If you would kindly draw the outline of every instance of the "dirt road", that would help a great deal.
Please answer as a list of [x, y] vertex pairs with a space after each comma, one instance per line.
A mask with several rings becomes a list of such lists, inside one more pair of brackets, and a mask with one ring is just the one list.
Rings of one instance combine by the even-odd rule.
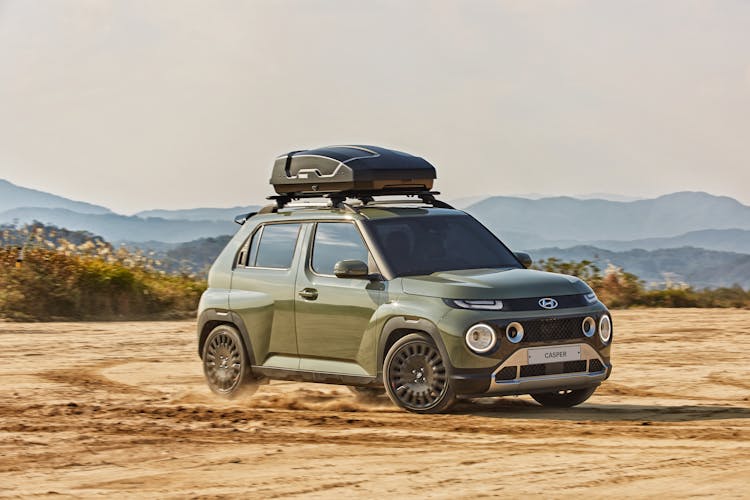
[[462, 404], [449, 415], [417, 416], [398, 411], [385, 399], [371, 403], [357, 402], [344, 387], [287, 383], [267, 384], [249, 401], [227, 403], [213, 397], [204, 385], [191, 322], [115, 323], [0, 324], [0, 497], [26, 496], [179, 497], [382, 497], [387, 495], [447, 498], [539, 494], [549, 497], [656, 496], [660, 495], [750, 497], [750, 311], [716, 310], [642, 310], [615, 312], [614, 374], [585, 405], [567, 411], [543, 409], [526, 396]]

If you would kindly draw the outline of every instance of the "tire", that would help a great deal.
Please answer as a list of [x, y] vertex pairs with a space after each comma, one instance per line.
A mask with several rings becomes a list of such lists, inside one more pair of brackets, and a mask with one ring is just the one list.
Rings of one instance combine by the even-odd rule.
[[589, 387], [591, 388], [562, 390], [550, 393], [538, 393], [530, 394], [531, 397], [543, 406], [557, 408], [566, 408], [575, 406], [584, 402], [594, 393], [597, 387]]
[[208, 385], [212, 392], [226, 399], [234, 399], [240, 397], [249, 397], [258, 389], [251, 372], [249, 360], [245, 350], [243, 342], [237, 329], [230, 325], [223, 324], [214, 328], [209, 334], [204, 344], [202, 353], [203, 369]]
[[398, 340], [389, 350], [384, 360], [383, 375], [385, 390], [388, 396], [394, 404], [410, 412], [423, 414], [430, 413], [440, 413], [449, 409], [455, 402], [455, 393], [449, 375], [449, 368], [433, 341], [426, 335], [418, 333], [411, 333]]
[[367, 400], [375, 399], [380, 397], [384, 395], [385, 393], [384, 389], [380, 387], [364, 386], [348, 386], [348, 388], [358, 399]]

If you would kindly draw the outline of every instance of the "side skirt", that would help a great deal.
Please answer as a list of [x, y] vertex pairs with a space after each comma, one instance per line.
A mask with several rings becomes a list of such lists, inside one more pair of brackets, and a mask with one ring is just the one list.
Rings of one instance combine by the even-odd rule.
[[253, 373], [271, 379], [332, 384], [341, 385], [364, 386], [382, 386], [380, 379], [375, 377], [317, 372], [289, 369], [258, 366], [251, 367]]

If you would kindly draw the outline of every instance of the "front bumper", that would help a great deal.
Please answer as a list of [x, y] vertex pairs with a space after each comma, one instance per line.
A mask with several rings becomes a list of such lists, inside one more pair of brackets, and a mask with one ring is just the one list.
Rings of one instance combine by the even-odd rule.
[[529, 364], [529, 349], [537, 349], [541, 347], [557, 347], [558, 345], [524, 347], [517, 350], [503, 362], [492, 369], [472, 370], [455, 370], [451, 376], [456, 392], [459, 396], [470, 397], [500, 395], [516, 395], [597, 386], [611, 375], [612, 367], [591, 345], [585, 343], [578, 344], [565, 344], [565, 348], [574, 346], [580, 348], [580, 359], [572, 361]]
[[[581, 330], [583, 318], [592, 317], [597, 323], [603, 314], [609, 314], [605, 306], [598, 302], [587, 307], [569, 308], [555, 311], [489, 312], [480, 313], [472, 311], [453, 309], [438, 324], [451, 366], [451, 377], [456, 393], [465, 397], [525, 394], [596, 386], [609, 377], [612, 369], [610, 358], [612, 339], [603, 343], [597, 332], [588, 338]], [[480, 322], [489, 325], [495, 330], [499, 338], [497, 348], [485, 354], [476, 354], [465, 345], [464, 334], [470, 326]], [[541, 363], [535, 356], [529, 357], [530, 349], [557, 348], [578, 348], [580, 355], [561, 362]], [[525, 335], [521, 342], [513, 343], [505, 334], [507, 324], [518, 321], [524, 327]]]

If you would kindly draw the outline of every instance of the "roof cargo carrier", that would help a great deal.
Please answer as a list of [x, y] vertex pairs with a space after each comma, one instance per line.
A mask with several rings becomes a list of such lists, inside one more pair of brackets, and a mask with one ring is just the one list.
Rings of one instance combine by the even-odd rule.
[[270, 182], [279, 195], [291, 198], [321, 197], [326, 195], [387, 194], [409, 194], [431, 191], [436, 174], [435, 168], [422, 158], [398, 151], [372, 146], [348, 145], [350, 146], [332, 146], [300, 151], [295, 151], [279, 157], [275, 161]]
[[270, 181], [278, 195], [267, 197], [275, 203], [264, 207], [257, 212], [239, 215], [233, 220], [240, 225], [254, 215], [272, 213], [284, 208], [294, 200], [306, 198], [328, 198], [330, 206], [357, 212], [355, 208], [345, 201], [349, 198], [357, 199], [363, 206], [374, 202], [374, 197], [391, 196], [418, 198], [423, 203], [437, 208], [454, 209], [450, 205], [434, 198], [441, 193], [431, 190], [437, 174], [434, 166], [422, 158], [402, 152], [374, 146], [351, 145], [321, 147], [309, 150], [294, 151], [278, 157], [275, 161]]

